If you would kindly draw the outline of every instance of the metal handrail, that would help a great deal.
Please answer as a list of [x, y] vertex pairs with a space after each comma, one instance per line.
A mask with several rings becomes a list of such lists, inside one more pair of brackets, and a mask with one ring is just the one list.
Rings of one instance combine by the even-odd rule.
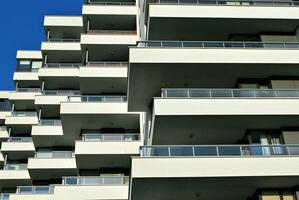
[[140, 153], [141, 157], [214, 157], [235, 156], [239, 157], [244, 156], [299, 156], [299, 145], [252, 145], [247, 145], [176, 145], [170, 146], [164, 145], [144, 146], [140, 147]]
[[36, 152], [35, 154], [35, 158], [44, 159], [48, 159], [63, 158], [61, 159], [73, 158], [75, 157], [75, 153], [71, 151], [59, 151], [45, 152], [41, 151], [43, 152]]
[[113, 133], [109, 134], [97, 134], [87, 133], [82, 135], [82, 141], [135, 141], [139, 140], [139, 134], [131, 133], [123, 133], [117, 134]]
[[41, 92], [41, 89], [39, 88], [16, 88], [16, 90], [14, 91], [19, 92]]
[[49, 38], [48, 37], [47, 42], [70, 42], [75, 43], [76, 42], [80, 42], [80, 39], [76, 39], [66, 38]]
[[91, 5], [102, 5], [106, 6], [109, 5], [107, 6], [113, 5], [120, 6], [127, 5], [125, 6], [130, 5], [136, 5], [136, 3], [134, 2], [102, 2], [90, 0], [89, 0], [85, 3]]
[[29, 165], [26, 164], [5, 164], [3, 169], [6, 170], [27, 170], [27, 166]]
[[82, 64], [82, 63], [45, 63], [43, 67], [46, 68], [78, 68], [83, 65]]
[[68, 101], [71, 102], [126, 102], [127, 100], [127, 96], [87, 96], [83, 95], [85, 96], [68, 96]]
[[299, 98], [299, 90], [295, 89], [200, 89], [194, 88], [188, 89], [190, 88], [165, 88], [161, 89], [161, 97], [166, 98], [222, 98]]
[[128, 185], [129, 181], [129, 177], [127, 176], [76, 176], [72, 177], [63, 177], [62, 180], [62, 185]]
[[46, 119], [42, 119], [39, 121], [39, 125], [42, 126], [60, 126], [62, 125], [61, 120], [54, 120]]
[[32, 142], [32, 137], [9, 137], [7, 140], [7, 142], [23, 142], [21, 143], [26, 142]]
[[58, 95], [62, 96], [75, 95], [80, 95], [80, 90], [44, 90], [43, 93], [43, 95], [47, 95], [51, 96], [49, 95], [60, 96]]
[[17, 186], [16, 194], [39, 194], [37, 195], [46, 194], [53, 194], [54, 190], [54, 187], [52, 186]]
[[33, 117], [37, 116], [37, 113], [36, 112], [22, 111], [15, 111], [11, 113], [11, 116], [16, 117]]
[[90, 61], [86, 63], [86, 67], [126, 67], [128, 66], [128, 62], [117, 62], [101, 61]]
[[284, 0], [286, 1], [280, 0], [276, 1], [276, 0], [231, 0], [156, 0], [155, 4], [186, 4], [191, 5], [218, 5], [243, 6], [299, 6], [299, 2], [294, 1], [290, 0]]
[[235, 48], [239, 49], [239, 48], [243, 49], [248, 48], [252, 49], [256, 48], [260, 49], [262, 48], [277, 49], [299, 49], [299, 42], [256, 42], [230, 41], [157, 41], [153, 40], [151, 41], [138, 41], [137, 43], [137, 47], [144, 47], [151, 48], [149, 47], [157, 48], [161, 47], [174, 48], [227, 48], [231, 49]]

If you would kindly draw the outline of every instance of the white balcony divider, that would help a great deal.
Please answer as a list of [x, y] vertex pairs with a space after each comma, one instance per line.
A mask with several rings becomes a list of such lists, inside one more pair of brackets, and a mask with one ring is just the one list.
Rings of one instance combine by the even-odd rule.
[[181, 88], [183, 89], [177, 88], [164, 88], [166, 89], [161, 89], [161, 97], [170, 98], [225, 98], [299, 98], [299, 90], [293, 89], [187, 89]]
[[93, 141], [97, 142], [98, 141], [135, 141], [139, 140], [139, 134], [136, 133], [132, 134], [124, 133], [126, 134], [114, 134], [116, 133], [110, 134], [97, 134], [87, 133], [82, 135], [82, 140], [85, 141], [91, 142]]
[[63, 177], [62, 182], [63, 185], [128, 185], [129, 181], [129, 177], [127, 176], [80, 176], [76, 177]]
[[193, 145], [195, 146], [189, 145], [175, 145], [171, 146], [163, 145], [155, 145], [153, 146], [142, 146], [140, 149], [140, 153], [141, 157], [223, 157], [228, 156], [232, 157], [237, 156], [237, 157], [260, 156], [299, 156], [299, 145]]
[[241, 49], [248, 49], [246, 48], [253, 49], [261, 49], [265, 48], [272, 49], [299, 49], [299, 42], [259, 42], [251, 41], [253, 42], [248, 41], [244, 42], [240, 41], [141, 41], [137, 42], [137, 47], [158, 48], [225, 48], [234, 49], [232, 48]]

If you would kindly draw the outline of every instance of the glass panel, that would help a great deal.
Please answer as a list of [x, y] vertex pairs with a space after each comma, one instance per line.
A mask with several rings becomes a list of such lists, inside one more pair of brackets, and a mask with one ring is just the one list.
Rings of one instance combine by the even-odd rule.
[[19, 187], [19, 193], [23, 194], [26, 193], [32, 193], [33, 192], [33, 188], [31, 187]]
[[31, 67], [31, 61], [23, 61], [25, 60], [21, 61], [23, 60], [19, 61], [17, 70], [21, 72], [24, 71], [30, 71]]
[[195, 147], [194, 148], [195, 156], [217, 156], [217, 152], [216, 147], [208, 146], [203, 146], [201, 147], [197, 146]]
[[64, 179], [65, 183], [63, 184], [77, 185], [77, 177], [67, 177]]
[[104, 184], [112, 184], [110, 185], [115, 184], [123, 184], [124, 182], [122, 177], [105, 177], [104, 180]]
[[93, 177], [81, 177], [79, 180], [79, 184], [84, 185], [97, 185], [103, 181], [99, 178]]
[[211, 90], [189, 90], [189, 93], [190, 97], [209, 97], [211, 96], [210, 91]]
[[42, 61], [32, 61], [32, 71], [36, 71], [40, 68], [42, 67]]
[[49, 194], [49, 187], [35, 187], [35, 194]]
[[232, 97], [232, 91], [230, 90], [211, 90], [212, 97]]
[[240, 148], [240, 146], [220, 146], [218, 147], [219, 155], [220, 156], [232, 156], [241, 155]]
[[298, 91], [294, 91], [282, 90], [277, 90], [276, 92], [276, 96], [279, 97], [298, 97], [299, 95], [298, 96]]
[[256, 97], [275, 97], [275, 92], [271, 90], [257, 90], [255, 91]]
[[152, 151], [148, 152], [146, 153], [151, 153], [148, 155], [153, 156], [169, 156], [169, 151], [168, 147], [156, 147], [148, 149]]
[[299, 155], [299, 146], [288, 146], [287, 149], [288, 147], [288, 151], [290, 155]]
[[166, 94], [168, 98], [169, 97], [187, 97], [188, 95], [188, 91], [184, 89], [180, 90], [167, 90]]
[[255, 95], [254, 91], [252, 90], [234, 90], [233, 93], [234, 97], [254, 97]]
[[170, 156], [193, 156], [193, 151], [192, 147], [170, 147]]
[[203, 46], [203, 42], [184, 42], [183, 45], [183, 47], [193, 47], [202, 48]]

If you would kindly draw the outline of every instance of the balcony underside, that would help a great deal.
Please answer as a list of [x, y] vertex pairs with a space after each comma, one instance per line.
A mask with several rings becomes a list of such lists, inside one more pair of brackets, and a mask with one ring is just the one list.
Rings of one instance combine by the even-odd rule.
[[238, 140], [242, 139], [248, 129], [254, 130], [257, 129], [267, 130], [272, 129], [279, 129], [283, 127], [298, 127], [298, 115], [263, 115], [261, 112], [261, 115], [198, 115], [192, 116], [176, 115], [168, 116], [155, 116], [153, 128], [152, 144], [175, 144], [179, 145], [186, 144], [233, 144], [238, 142]]
[[[183, 63], [189, 61], [182, 58], [177, 61], [158, 61], [148, 62], [130, 63], [128, 82], [128, 107], [129, 111], [144, 111], [151, 108], [152, 97], [161, 97], [161, 88], [165, 87], [172, 88], [233, 88], [239, 78], [267, 78], [271, 76], [282, 77], [289, 76], [299, 76], [299, 69], [298, 64], [254, 64], [254, 58], [251, 64], [245, 62], [241, 64], [231, 63], [227, 63], [223, 64], [219, 63], [197, 63], [199, 64]], [[160, 52], [162, 57], [167, 50], [148, 49], [148, 51], [144, 51], [144, 53], [156, 51]], [[233, 59], [236, 55], [232, 54], [227, 56]]]
[[[266, 7], [252, 6], [218, 6], [178, 5], [150, 5], [149, 27], [148, 38], [150, 40], [226, 40], [233, 34], [259, 35], [262, 33], [294, 33], [299, 22], [298, 7], [286, 7], [270, 6]], [[282, 14], [278, 18], [277, 13], [278, 11]]]
[[127, 78], [125, 77], [80, 77], [80, 90], [82, 94], [93, 94], [112, 93], [119, 93], [126, 94], [127, 88]]
[[233, 177], [213, 178], [143, 178], [133, 178], [131, 200], [153, 200], [151, 199], [160, 200], [170, 199], [177, 200], [183, 199], [194, 200], [212, 200], [210, 199], [219, 200], [243, 200], [253, 196], [256, 190], [260, 188], [290, 188], [298, 184], [298, 176], [293, 177], [239, 177], [231, 178]]
[[68, 169], [59, 168], [59, 166], [55, 169], [51, 168], [37, 169], [28, 169], [30, 176], [32, 180], [47, 180], [56, 179], [60, 179], [65, 176], [76, 176], [77, 174], [77, 170], [76, 168], [72, 168]]

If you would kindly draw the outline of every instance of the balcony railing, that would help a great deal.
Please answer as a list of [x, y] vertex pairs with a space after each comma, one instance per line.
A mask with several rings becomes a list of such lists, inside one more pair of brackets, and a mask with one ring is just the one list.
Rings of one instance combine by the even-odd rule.
[[16, 92], [41, 92], [41, 89], [39, 88], [16, 88]]
[[145, 146], [141, 147], [140, 153], [142, 157], [177, 157], [210, 157], [235, 156], [295, 156], [299, 156], [299, 145], [207, 145], [185, 146], [164, 146]]
[[276, 49], [299, 49], [299, 42], [245, 42], [239, 41], [241, 42], [235, 41], [140, 41], [138, 42], [137, 43], [137, 47], [146, 47], [161, 48], [165, 47], [166, 48], [226, 48], [231, 49], [235, 48], [240, 49], [238, 48], [245, 49], [243, 48], [255, 49], [255, 48], [259, 49], [263, 48]]
[[14, 143], [14, 142], [18, 143], [22, 142], [20, 143], [25, 143], [32, 142], [32, 137], [9, 137], [7, 141], [8, 142]]
[[6, 126], [0, 126], [0, 131], [7, 131], [7, 130]]
[[129, 181], [129, 177], [125, 176], [81, 176], [77, 177], [63, 177], [62, 182], [63, 185], [128, 185]]
[[83, 134], [82, 139], [84, 141], [118, 141], [135, 141], [139, 140], [139, 134]]
[[42, 67], [47, 68], [78, 68], [83, 65], [82, 64], [82, 63], [47, 63]]
[[27, 164], [5, 164], [3, 169], [6, 170], [27, 170]]
[[14, 113], [13, 111], [11, 115], [14, 117], [36, 117], [37, 115], [37, 113], [35, 112], [29, 112], [25, 111], [27, 112], [23, 111], [25, 112], [19, 111], [15, 111]]
[[46, 40], [48, 41], [46, 42], [72, 42], [70, 43], [80, 42], [80, 39], [76, 39], [66, 38], [50, 38]]
[[295, 1], [285, 0], [277, 0], [279, 1], [273, 0], [231, 0], [233, 1], [225, 0], [156, 0], [155, 3], [158, 4], [187, 4], [206, 5], [222, 5], [239, 6], [237, 5], [244, 6], [298, 6], [299, 4], [299, 2]]
[[128, 66], [128, 62], [107, 62], [93, 61], [89, 61], [88, 63], [87, 61], [86, 67], [126, 67]]
[[54, 187], [52, 186], [17, 186], [16, 194], [23, 195], [21, 194], [25, 194], [42, 195], [53, 194], [54, 192]]
[[69, 96], [68, 99], [69, 102], [110, 102], [108, 103], [115, 102], [125, 102], [127, 101], [127, 97], [125, 96]]
[[44, 90], [43, 93], [43, 95], [50, 96], [63, 96], [76, 95], [80, 95], [80, 90]]
[[89, 30], [88, 29], [87, 34], [103, 35], [137, 35], [137, 31], [135, 30]]
[[7, 193], [0, 193], [0, 200], [9, 200], [9, 194]]
[[92, 0], [87, 0], [86, 4], [93, 5], [97, 5], [110, 6], [114, 6], [112, 5], [119, 6], [123, 6], [134, 5], [137, 3], [133, 2], [107, 2], [109, 1], [105, 2], [98, 1]]
[[36, 152], [35, 157], [35, 158], [46, 159], [50, 159], [54, 158], [52, 159], [60, 158], [62, 159], [73, 158], [75, 157], [75, 153], [71, 151], [55, 151], [51, 152]]
[[39, 121], [39, 125], [42, 126], [61, 126], [62, 125], [61, 120], [49, 120], [43, 119]]
[[161, 96], [165, 98], [220, 98], [299, 98], [299, 90], [295, 90], [291, 89], [290, 90], [284, 89], [186, 89], [164, 88], [166, 89], [161, 89]]

